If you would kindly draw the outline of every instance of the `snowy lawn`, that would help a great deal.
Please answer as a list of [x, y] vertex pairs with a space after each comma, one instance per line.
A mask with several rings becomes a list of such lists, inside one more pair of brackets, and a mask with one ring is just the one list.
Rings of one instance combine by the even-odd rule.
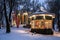
[[[31, 29], [28, 29], [20, 27], [21, 28], [11, 28], [11, 33], [7, 34], [5, 33], [5, 29], [0, 29], [0, 40], [60, 40], [60, 36], [56, 36], [59, 35], [60, 35], [60, 33], [55, 34], [54, 32], [54, 35], [46, 35], [38, 34], [34, 34], [28, 31]], [[32, 36], [32, 34], [33, 34], [33, 35]]]

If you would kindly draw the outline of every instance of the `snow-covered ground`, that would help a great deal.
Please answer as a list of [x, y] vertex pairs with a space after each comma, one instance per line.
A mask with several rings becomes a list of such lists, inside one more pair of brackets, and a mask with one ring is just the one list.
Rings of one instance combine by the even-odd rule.
[[4, 28], [0, 29], [0, 40], [60, 40], [60, 33], [56, 32], [54, 32], [54, 35], [48, 35], [36, 34], [30, 32], [29, 33], [30, 29], [20, 27], [20, 28], [13, 27], [12, 29], [11, 27], [11, 33], [8, 34], [8, 32], [6, 35], [5, 30]]

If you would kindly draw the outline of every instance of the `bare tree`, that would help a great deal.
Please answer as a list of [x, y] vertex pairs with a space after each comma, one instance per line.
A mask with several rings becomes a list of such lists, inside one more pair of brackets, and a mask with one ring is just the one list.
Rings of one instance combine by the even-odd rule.
[[10, 16], [7, 16], [7, 12], [6, 9], [7, 11], [6, 4], [6, 0], [4, 0], [4, 13], [6, 20], [6, 33], [10, 33], [11, 32], [10, 28], [11, 20], [11, 16], [12, 10], [14, 6], [13, 5], [15, 0], [11, 1], [13, 0], [8, 0], [10, 10], [9, 15]]
[[58, 26], [60, 32], [60, 28], [59, 24], [60, 26], [59, 21], [59, 16], [60, 4], [60, 0], [46, 0], [47, 5], [48, 3], [47, 7], [48, 5], [47, 11], [53, 13], [57, 14], [56, 15], [56, 18], [57, 20], [56, 19]]
[[4, 0], [4, 13], [6, 20], [6, 33], [10, 33], [10, 28], [9, 21], [7, 16], [6, 7], [6, 0]]

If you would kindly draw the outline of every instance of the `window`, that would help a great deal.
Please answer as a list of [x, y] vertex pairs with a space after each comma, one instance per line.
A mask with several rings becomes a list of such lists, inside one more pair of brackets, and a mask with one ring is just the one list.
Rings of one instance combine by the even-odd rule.
[[34, 17], [32, 17], [32, 20], [39, 20], [43, 19], [43, 16], [36, 16], [36, 18]]
[[36, 16], [36, 20], [44, 19], [43, 18], [43, 16]]
[[52, 17], [50, 16], [46, 16], [44, 17], [48, 20], [52, 20]]

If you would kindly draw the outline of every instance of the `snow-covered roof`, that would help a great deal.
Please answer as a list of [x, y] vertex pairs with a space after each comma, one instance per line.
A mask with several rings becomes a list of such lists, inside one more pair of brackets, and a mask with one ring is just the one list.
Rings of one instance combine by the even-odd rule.
[[45, 14], [53, 15], [55, 18], [55, 14], [54, 13], [44, 12], [35, 12], [31, 14], [30, 13], [29, 17], [33, 15]]
[[31, 14], [34, 15], [43, 14], [47, 14], [56, 15], [54, 13], [44, 12], [35, 12]]

